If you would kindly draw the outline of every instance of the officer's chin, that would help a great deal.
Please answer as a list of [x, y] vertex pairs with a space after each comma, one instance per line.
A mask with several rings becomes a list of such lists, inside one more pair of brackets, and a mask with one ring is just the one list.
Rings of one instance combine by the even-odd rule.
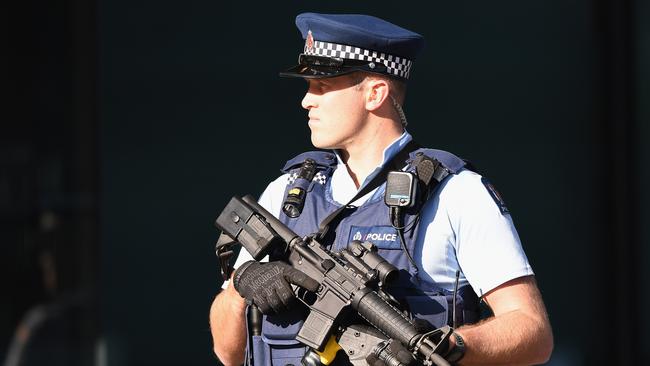
[[328, 147], [324, 144], [320, 143], [320, 141], [319, 140], [314, 138], [313, 133], [312, 135], [311, 142], [314, 147], [318, 149], [328, 149]]
[[334, 147], [330, 146], [331, 145], [326, 142], [328, 141], [324, 141], [318, 137], [318, 134], [317, 134], [312, 131], [311, 136], [311, 142], [314, 147], [320, 149], [334, 149]]

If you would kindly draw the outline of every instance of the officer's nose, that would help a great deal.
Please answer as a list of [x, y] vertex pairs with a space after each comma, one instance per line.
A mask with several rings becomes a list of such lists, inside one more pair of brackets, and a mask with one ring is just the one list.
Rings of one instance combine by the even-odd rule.
[[308, 90], [303, 98], [301, 102], [301, 104], [303, 108], [308, 110], [316, 106], [316, 99], [314, 94], [309, 90]]

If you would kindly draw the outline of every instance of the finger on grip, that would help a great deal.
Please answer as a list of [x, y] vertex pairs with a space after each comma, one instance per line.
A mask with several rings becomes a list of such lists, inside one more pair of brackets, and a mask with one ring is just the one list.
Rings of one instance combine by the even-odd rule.
[[285, 273], [285, 279], [289, 282], [310, 291], [315, 292], [317, 291], [320, 285], [317, 281], [308, 276], [304, 273], [300, 271], [293, 268], [289, 268]]

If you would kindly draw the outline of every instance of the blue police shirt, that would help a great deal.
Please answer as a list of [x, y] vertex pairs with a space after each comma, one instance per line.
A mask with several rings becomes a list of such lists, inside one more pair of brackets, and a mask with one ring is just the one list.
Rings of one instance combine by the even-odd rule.
[[[420, 270], [422, 280], [434, 282], [439, 287], [452, 291], [456, 280], [456, 271], [460, 270], [460, 287], [468, 283], [480, 297], [505, 282], [520, 277], [534, 274], [524, 252], [510, 214], [500, 209], [477, 173], [464, 169], [455, 175], [451, 175], [440, 183], [436, 194], [421, 209], [418, 240], [413, 257]], [[359, 191], [338, 154], [338, 165], [332, 174], [330, 186], [332, 196], [339, 204], [345, 204]], [[276, 216], [280, 214], [288, 178], [286, 173], [269, 184], [259, 200], [260, 204]], [[384, 150], [382, 163], [365, 179], [364, 184], [370, 181], [379, 171], [381, 167], [413, 138], [406, 130], [402, 135]], [[385, 193], [383, 185], [351, 203], [359, 207], [370, 198]], [[236, 261], [235, 267], [253, 258], [243, 249]]]

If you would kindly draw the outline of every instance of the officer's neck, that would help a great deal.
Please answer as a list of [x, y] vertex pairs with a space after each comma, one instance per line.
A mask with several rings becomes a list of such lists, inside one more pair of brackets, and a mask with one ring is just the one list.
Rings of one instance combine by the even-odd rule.
[[402, 135], [403, 131], [401, 124], [397, 124], [391, 119], [386, 121], [380, 121], [371, 129], [364, 131], [357, 136], [354, 141], [343, 148], [339, 149], [340, 156], [345, 164], [348, 172], [354, 183], [358, 189], [365, 180], [383, 161], [384, 150], [398, 138]]

